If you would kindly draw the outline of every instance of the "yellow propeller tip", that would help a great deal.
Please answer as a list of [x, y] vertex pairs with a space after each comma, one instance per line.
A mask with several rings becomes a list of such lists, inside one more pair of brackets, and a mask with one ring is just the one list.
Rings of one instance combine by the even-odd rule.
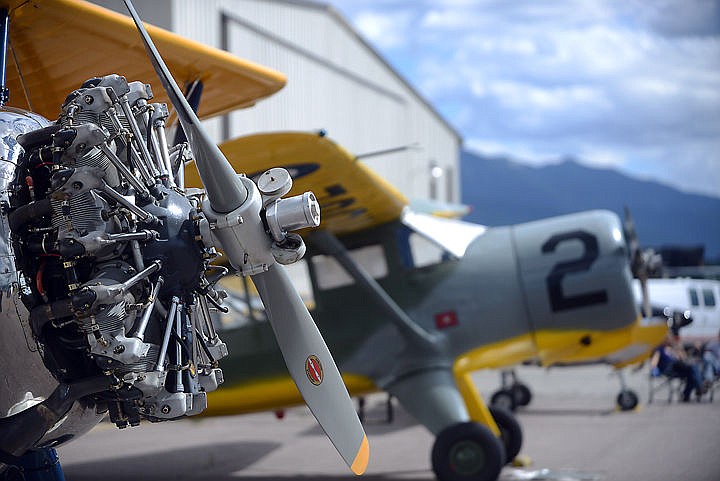
[[365, 471], [367, 467], [369, 460], [369, 443], [366, 435], [364, 435], [361, 445], [351, 466], [352, 472], [356, 475], [362, 475]]

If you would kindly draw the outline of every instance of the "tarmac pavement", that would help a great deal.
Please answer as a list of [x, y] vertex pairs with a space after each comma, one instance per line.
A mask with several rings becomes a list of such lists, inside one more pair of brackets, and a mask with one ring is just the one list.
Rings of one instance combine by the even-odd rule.
[[[519, 376], [533, 391], [532, 404], [516, 412], [525, 436], [521, 454], [532, 459], [530, 466], [519, 468], [505, 467], [500, 480], [623, 481], [720, 481], [720, 389], [714, 402], [667, 403], [667, 392], [658, 393], [653, 404], [645, 404], [648, 397], [647, 368], [627, 375], [627, 382], [640, 396], [641, 406], [633, 412], [620, 412], [613, 408], [620, 385], [606, 366], [544, 369], [531, 367], [520, 368]], [[58, 449], [67, 481], [185, 480], [258, 481], [301, 479], [327, 481], [355, 479], [305, 407], [289, 409], [282, 421], [270, 413], [214, 418], [193, 418], [119, 430], [109, 423], [103, 423], [88, 434]], [[435, 479], [428, 460], [434, 437], [425, 429], [416, 423], [395, 403], [393, 424], [385, 423], [387, 395], [377, 394], [368, 398], [366, 427], [371, 449], [370, 466], [363, 478], [367, 481], [414, 481]], [[497, 372], [485, 371], [474, 376], [477, 385], [487, 400], [500, 381]]]

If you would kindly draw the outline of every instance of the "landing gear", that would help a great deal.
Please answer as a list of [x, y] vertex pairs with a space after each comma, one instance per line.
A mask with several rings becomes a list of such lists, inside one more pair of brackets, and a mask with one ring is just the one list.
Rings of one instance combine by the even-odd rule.
[[514, 369], [501, 370], [501, 382], [502, 388], [495, 392], [491, 397], [491, 404], [513, 411], [520, 406], [526, 406], [532, 401], [532, 393], [528, 386], [518, 380]]
[[[392, 395], [388, 394], [386, 402], [386, 419], [380, 421], [388, 424], [392, 424], [394, 420], [394, 409], [392, 401]], [[358, 408], [357, 412], [360, 422], [364, 424], [366, 421], [366, 414], [365, 410], [366, 402], [365, 397], [361, 396], [358, 399]]]
[[516, 455], [522, 441], [521, 430], [511, 413], [500, 408], [488, 408], [477, 391], [468, 372], [439, 369], [430, 369], [402, 378], [386, 388], [404, 407], [411, 415], [437, 436], [432, 451], [431, 457], [433, 469], [439, 481], [495, 481], [506, 461], [514, 459], [506, 456], [506, 445], [511, 456]]
[[513, 393], [517, 406], [528, 406], [532, 399], [532, 395], [531, 391], [528, 386], [522, 383], [517, 382], [511, 386], [511, 392]]
[[491, 406], [497, 406], [501, 408], [506, 410], [513, 411], [516, 409], [517, 405], [513, 392], [509, 389], [501, 389], [493, 393], [491, 397]]
[[636, 393], [632, 390], [627, 388], [627, 387], [622, 369], [616, 369], [615, 372], [618, 376], [621, 386], [621, 390], [616, 399], [616, 405], [623, 411], [633, 410], [638, 405], [639, 399]]
[[466, 422], [453, 425], [440, 432], [433, 447], [431, 457], [433, 469], [439, 481], [495, 481], [499, 475], [505, 460], [505, 450], [500, 440], [486, 427], [480, 424], [472, 422]]
[[506, 463], [511, 463], [519, 453], [522, 446], [523, 437], [521, 427], [512, 412], [498, 406], [489, 406], [489, 410], [501, 432], [501, 439], [506, 455]]
[[634, 391], [630, 390], [622, 390], [618, 395], [616, 399], [616, 404], [622, 411], [626, 411], [634, 409], [638, 404], [639, 400], [637, 395]]

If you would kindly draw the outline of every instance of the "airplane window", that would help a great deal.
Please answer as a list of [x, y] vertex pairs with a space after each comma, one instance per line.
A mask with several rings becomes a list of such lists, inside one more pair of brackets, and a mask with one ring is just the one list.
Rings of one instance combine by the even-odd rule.
[[223, 290], [228, 294], [223, 303], [229, 310], [226, 314], [211, 307], [210, 314], [216, 329], [222, 331], [239, 328], [252, 323], [267, 320], [262, 302], [250, 278], [245, 278], [235, 275], [227, 275], [218, 282], [216, 289]]
[[[224, 290], [228, 295], [223, 304], [230, 310], [224, 314], [211, 306], [211, 316], [217, 331], [236, 329], [254, 323], [267, 321], [264, 305], [251, 279], [235, 275], [227, 275], [218, 282], [217, 289]], [[313, 309], [315, 302], [307, 264], [305, 260], [301, 260], [293, 264], [283, 266], [300, 295], [309, 309]]]
[[694, 289], [690, 289], [688, 290], [690, 297], [691, 305], [694, 306], [699, 306], [699, 299], [697, 291]]
[[301, 260], [289, 265], [284, 266], [293, 284], [308, 308], [312, 310], [315, 306], [315, 302], [311, 280], [306, 259], [301, 259]]
[[716, 305], [715, 297], [713, 291], [710, 289], [703, 289], [703, 297], [704, 303], [706, 307], [712, 307]]
[[424, 214], [416, 213], [409, 209], [403, 210], [402, 223], [413, 231], [427, 238], [446, 250], [455, 257], [460, 258], [464, 255], [467, 249], [473, 241], [487, 230], [486, 226], [482, 226], [452, 219], [447, 219]]
[[[354, 284], [354, 280], [350, 276], [338, 262], [331, 256], [321, 255], [317, 255], [311, 258], [316, 275], [318, 287], [323, 290], [335, 288]], [[388, 270], [383, 248], [379, 245], [373, 245], [349, 251], [350, 257], [364, 270], [376, 279], [387, 276]]]
[[440, 248], [437, 244], [430, 241], [424, 237], [414, 232], [409, 235], [409, 243], [412, 256], [412, 260], [414, 268], [418, 268], [439, 263], [443, 261], [446, 256], [446, 251]]

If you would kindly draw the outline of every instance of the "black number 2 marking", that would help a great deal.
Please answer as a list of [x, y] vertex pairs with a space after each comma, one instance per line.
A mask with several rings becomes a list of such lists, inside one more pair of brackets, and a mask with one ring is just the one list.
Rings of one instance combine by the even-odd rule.
[[599, 250], [597, 238], [589, 233], [581, 230], [577, 230], [554, 235], [541, 246], [543, 254], [554, 252], [558, 245], [563, 242], [574, 240], [580, 241], [584, 247], [581, 257], [568, 261], [560, 262], [555, 265], [546, 280], [552, 311], [555, 312], [598, 304], [607, 303], [608, 299], [606, 290], [599, 290], [575, 295], [567, 296], [563, 293], [562, 280], [568, 274], [588, 271], [599, 255]]

